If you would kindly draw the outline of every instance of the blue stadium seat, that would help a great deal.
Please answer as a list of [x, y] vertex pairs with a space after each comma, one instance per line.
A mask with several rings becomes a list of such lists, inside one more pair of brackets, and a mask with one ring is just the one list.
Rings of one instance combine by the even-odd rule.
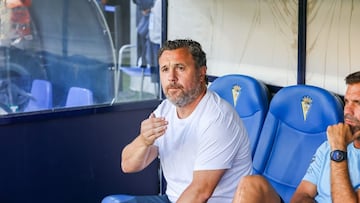
[[110, 195], [105, 197], [101, 202], [102, 203], [119, 203], [130, 200], [134, 198], [134, 196], [122, 194], [118, 194], [120, 195]]
[[260, 136], [253, 160], [253, 168], [255, 174], [260, 174], [266, 177], [285, 201], [288, 202], [302, 179], [318, 146], [326, 140], [326, 130], [328, 126], [343, 121], [343, 104], [340, 98], [326, 90], [313, 86], [299, 85], [284, 87], [275, 94], [272, 99], [269, 108]]
[[71, 87], [69, 90], [67, 97], [66, 104], [65, 106], [68, 107], [81, 106], [92, 105], [93, 103], [93, 94], [91, 90], [85, 88], [77, 87]]
[[209, 87], [209, 89], [217, 93], [221, 97], [230, 103], [235, 108], [239, 115], [242, 119], [247, 130], [249, 135], [252, 155], [253, 156], [255, 151], [258, 140], [265, 117], [268, 110], [270, 99], [270, 95], [269, 91], [265, 85], [261, 82], [252, 77], [244, 75], [236, 74], [226, 75], [218, 78], [213, 81]]
[[26, 112], [32, 111], [43, 110], [52, 108], [52, 95], [53, 97], [52, 90], [52, 85], [49, 81], [45, 80], [36, 79], [32, 81], [31, 93], [31, 97], [28, 104], [27, 105], [24, 110]]

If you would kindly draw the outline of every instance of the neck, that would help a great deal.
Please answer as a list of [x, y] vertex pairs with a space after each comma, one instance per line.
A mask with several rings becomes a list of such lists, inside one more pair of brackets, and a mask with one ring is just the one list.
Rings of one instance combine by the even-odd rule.
[[177, 114], [180, 119], [182, 119], [186, 118], [191, 115], [191, 114], [195, 109], [200, 102], [201, 100], [204, 96], [206, 92], [206, 88], [195, 100], [188, 104], [182, 107], [177, 107]]

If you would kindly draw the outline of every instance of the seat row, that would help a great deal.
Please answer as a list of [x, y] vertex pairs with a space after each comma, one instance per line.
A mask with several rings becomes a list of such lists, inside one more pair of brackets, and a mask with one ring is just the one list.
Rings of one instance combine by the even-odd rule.
[[[43, 110], [49, 109], [53, 108], [53, 99], [52, 101], [53, 96], [52, 83], [46, 80], [36, 79], [33, 80], [30, 94], [30, 99], [27, 105], [24, 110], [25, 112]], [[89, 105], [93, 104], [93, 94], [91, 90], [85, 88], [77, 87], [71, 87], [68, 92], [65, 105], [67, 107], [72, 107], [76, 106]]]
[[[253, 173], [262, 175], [267, 178], [281, 196], [285, 202], [289, 202], [292, 195], [303, 177], [315, 151], [320, 144], [326, 140], [326, 132], [327, 126], [338, 123], [343, 121], [343, 103], [340, 97], [322, 88], [308, 85], [295, 85], [282, 88], [272, 96], [264, 83], [252, 77], [236, 74], [222, 76], [216, 79], [208, 88], [214, 91], [233, 106], [241, 117], [248, 132], [251, 146], [251, 150], [253, 161]], [[126, 195], [109, 195], [102, 200], [102, 203], [119, 203], [133, 197]]]
[[326, 130], [329, 125], [335, 124], [343, 121], [343, 103], [340, 97], [322, 88], [309, 85], [295, 85], [282, 88], [275, 94], [271, 98], [267, 87], [260, 81], [248, 76], [242, 75], [228, 75], [217, 78], [209, 87], [234, 106], [242, 119], [249, 135], [253, 160], [253, 173], [262, 175], [267, 178], [272, 185], [281, 196], [285, 202], [289, 202], [291, 197], [304, 175], [318, 146], [326, 140]]

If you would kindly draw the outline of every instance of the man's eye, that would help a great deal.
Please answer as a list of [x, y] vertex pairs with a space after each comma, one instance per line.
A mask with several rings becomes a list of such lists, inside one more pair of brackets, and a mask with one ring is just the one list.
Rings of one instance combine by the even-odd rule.
[[180, 66], [177, 68], [181, 71], [184, 71], [185, 69], [185, 67], [181, 66]]

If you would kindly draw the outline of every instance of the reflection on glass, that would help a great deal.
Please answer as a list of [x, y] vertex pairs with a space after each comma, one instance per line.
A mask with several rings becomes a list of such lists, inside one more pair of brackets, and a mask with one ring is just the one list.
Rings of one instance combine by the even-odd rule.
[[131, 5], [135, 8], [132, 17], [137, 19], [133, 21], [135, 25], [134, 25], [136, 36], [131, 36], [133, 43], [123, 44], [118, 51], [118, 76], [119, 82], [118, 86], [119, 90], [117, 98], [117, 102], [152, 99], [158, 98], [159, 92], [159, 78], [157, 56], [161, 41], [161, 0], [133, 0]]
[[[148, 51], [144, 57], [136, 51], [140, 44], [137, 40], [135, 23], [136, 13], [128, 11], [136, 4], [129, 2], [117, 2], [124, 3], [122, 11], [130, 13], [119, 25], [114, 24], [114, 14], [117, 10], [115, 5], [108, 5], [106, 1], [90, 0], [59, 0], [55, 1], [43, 0], [9, 0], [0, 2], [0, 115], [39, 111], [53, 111], [59, 108], [65, 108], [103, 104], [113, 104], [113, 102], [124, 102], [157, 98], [158, 90], [158, 82], [156, 69], [157, 65], [152, 62]], [[126, 67], [140, 68], [140, 74], [126, 74]], [[115, 26], [120, 26], [121, 32], [114, 33]], [[148, 12], [149, 19], [154, 3], [152, 2]], [[145, 46], [149, 50], [151, 45], [149, 39]], [[74, 94], [70, 93], [73, 88], [77, 90]], [[124, 48], [115, 51], [115, 47], [122, 47]], [[133, 22], [134, 26], [126, 26]], [[120, 33], [123, 37], [119, 37]]]

